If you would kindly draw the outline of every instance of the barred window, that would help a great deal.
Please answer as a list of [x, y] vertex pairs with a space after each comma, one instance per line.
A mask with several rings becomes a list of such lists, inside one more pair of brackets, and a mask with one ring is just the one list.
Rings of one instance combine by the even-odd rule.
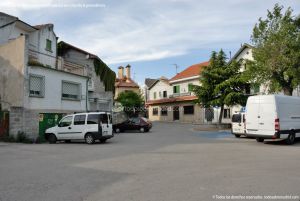
[[44, 97], [45, 85], [45, 80], [43, 76], [35, 75], [30, 75], [29, 80], [29, 95], [33, 97]]
[[62, 84], [62, 97], [63, 99], [80, 100], [80, 84], [74, 83], [63, 81]]
[[184, 114], [194, 114], [194, 106], [192, 105], [188, 106], [184, 106]]
[[153, 111], [152, 112], [153, 116], [157, 116], [158, 114], [158, 108], [153, 108]]
[[161, 116], [167, 116], [168, 114], [168, 107], [166, 106], [162, 107], [161, 108]]

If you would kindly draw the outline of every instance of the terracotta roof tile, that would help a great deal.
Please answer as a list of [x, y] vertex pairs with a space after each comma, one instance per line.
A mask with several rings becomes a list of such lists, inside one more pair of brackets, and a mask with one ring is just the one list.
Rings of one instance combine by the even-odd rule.
[[125, 77], [126, 78], [122, 79], [117, 78], [115, 84], [116, 87], [126, 87], [139, 88], [139, 85], [135, 83], [132, 79], [128, 79]]
[[209, 64], [208, 60], [207, 62], [199, 63], [200, 64], [195, 64], [187, 68], [181, 72], [177, 74], [177, 75], [170, 79], [170, 81], [174, 81], [177, 80], [191, 77], [199, 75], [203, 67], [208, 66]]

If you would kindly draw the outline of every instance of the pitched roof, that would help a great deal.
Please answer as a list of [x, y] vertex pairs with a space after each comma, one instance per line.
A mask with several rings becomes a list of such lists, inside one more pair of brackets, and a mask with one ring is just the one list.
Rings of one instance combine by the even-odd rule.
[[247, 43], [244, 43], [240, 48], [235, 54], [229, 61], [228, 63], [230, 63], [238, 57], [244, 50], [244, 49], [248, 48], [252, 49], [253, 47], [253, 46]]
[[82, 49], [68, 43], [64, 41], [60, 41], [58, 44], [58, 46], [62, 46], [63, 51], [62, 49], [62, 51], [58, 51], [58, 55], [60, 56], [64, 56], [62, 55], [69, 49], [73, 49], [85, 54], [90, 55], [90, 59], [91, 58], [101, 59], [98, 56], [88, 52]]
[[128, 80], [126, 77], [122, 79], [117, 78], [115, 83], [115, 87], [119, 88], [120, 87], [126, 87], [135, 88], [139, 88], [139, 85], [136, 83], [131, 79], [129, 78]]
[[49, 23], [47, 24], [43, 24], [32, 26], [37, 29], [41, 29], [45, 27], [51, 26], [55, 26], [53, 24]]
[[167, 103], [173, 103], [177, 102], [192, 101], [197, 100], [197, 97], [195, 96], [181, 96], [177, 97], [170, 98], [155, 100], [151, 100], [146, 103], [146, 105], [155, 105]]
[[202, 70], [202, 68], [209, 65], [209, 61], [205, 62], [204, 62], [197, 64], [195, 64], [187, 68], [169, 80], [169, 81], [173, 81], [177, 80], [191, 77], [196, 76], [198, 76]]
[[154, 83], [155, 85], [156, 80], [157, 81], [159, 80], [157, 79], [146, 78], [145, 80], [145, 84], [149, 89]]

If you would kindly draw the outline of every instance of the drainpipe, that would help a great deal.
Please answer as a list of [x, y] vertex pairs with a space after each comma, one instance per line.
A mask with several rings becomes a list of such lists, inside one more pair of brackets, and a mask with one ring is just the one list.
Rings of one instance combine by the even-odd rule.
[[90, 78], [88, 76], [88, 79], [86, 81], [86, 112], [88, 112], [88, 83]]

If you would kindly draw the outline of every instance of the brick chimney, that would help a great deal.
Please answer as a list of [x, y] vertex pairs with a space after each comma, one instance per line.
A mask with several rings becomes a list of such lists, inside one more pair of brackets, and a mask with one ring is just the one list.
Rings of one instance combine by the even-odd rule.
[[123, 79], [124, 77], [124, 68], [125, 67], [122, 66], [118, 67], [118, 77], [119, 79]]
[[129, 64], [125, 67], [126, 69], [126, 75], [127, 79], [130, 79], [131, 77], [131, 71], [130, 73], [131, 66]]

